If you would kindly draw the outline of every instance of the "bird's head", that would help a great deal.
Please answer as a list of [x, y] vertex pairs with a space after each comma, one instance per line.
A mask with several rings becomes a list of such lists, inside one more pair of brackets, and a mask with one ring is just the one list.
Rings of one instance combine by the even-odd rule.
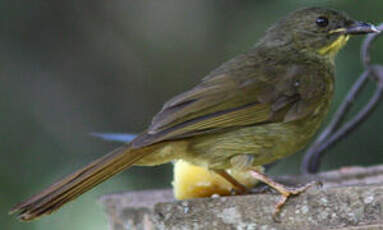
[[282, 19], [268, 30], [262, 41], [262, 43], [268, 46], [285, 46], [297, 51], [300, 50], [324, 56], [333, 57], [347, 42], [350, 36], [351, 35], [373, 33], [379, 32], [376, 27], [370, 24], [354, 20], [345, 14], [332, 9], [314, 7], [296, 10], [286, 17]]

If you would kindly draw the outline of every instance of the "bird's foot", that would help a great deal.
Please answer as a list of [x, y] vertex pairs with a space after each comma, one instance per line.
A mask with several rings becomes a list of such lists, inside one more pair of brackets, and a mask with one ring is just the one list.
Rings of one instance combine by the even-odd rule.
[[305, 191], [309, 188], [314, 185], [322, 184], [318, 181], [314, 181], [298, 187], [288, 187], [273, 180], [265, 175], [261, 173], [256, 170], [252, 170], [252, 174], [257, 180], [261, 181], [266, 184], [278, 191], [281, 195], [281, 198], [276, 205], [272, 216], [274, 221], [279, 222], [280, 222], [278, 215], [280, 213], [281, 209], [283, 206], [287, 201], [289, 197], [293, 195], [297, 195]]

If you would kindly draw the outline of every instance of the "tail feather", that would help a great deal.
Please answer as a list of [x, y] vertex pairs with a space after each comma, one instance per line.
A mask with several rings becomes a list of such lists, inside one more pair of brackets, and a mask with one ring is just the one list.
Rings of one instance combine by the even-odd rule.
[[50, 186], [41, 192], [18, 204], [11, 209], [10, 214], [18, 212], [18, 218], [24, 221], [32, 220], [46, 214], [49, 214], [56, 210], [66, 203], [74, 199], [107, 179], [131, 166], [136, 162], [152, 152], [152, 146], [138, 149], [132, 149], [128, 146], [123, 146], [94, 161], [85, 167], [75, 172]]

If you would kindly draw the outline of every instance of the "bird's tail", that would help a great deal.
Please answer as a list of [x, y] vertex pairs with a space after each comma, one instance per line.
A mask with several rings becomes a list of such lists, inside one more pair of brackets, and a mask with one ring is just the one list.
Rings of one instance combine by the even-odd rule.
[[131, 166], [136, 162], [152, 152], [155, 146], [151, 146], [138, 149], [133, 149], [128, 146], [130, 145], [125, 145], [94, 161], [85, 167], [75, 172], [63, 179], [55, 183], [43, 191], [16, 205], [10, 210], [10, 214], [18, 212], [18, 218], [24, 221], [29, 221], [46, 214], [49, 214], [56, 210], [68, 202], [74, 199], [114, 175]]

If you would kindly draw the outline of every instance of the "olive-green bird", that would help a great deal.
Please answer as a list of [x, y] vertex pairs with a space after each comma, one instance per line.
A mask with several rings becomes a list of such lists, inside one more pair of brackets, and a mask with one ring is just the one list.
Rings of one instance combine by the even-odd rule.
[[18, 212], [19, 219], [27, 221], [52, 212], [112, 176], [133, 165], [148, 166], [163, 164], [178, 159], [182, 159], [190, 163], [207, 168], [223, 176], [240, 190], [244, 188], [226, 173], [226, 169], [245, 170], [252, 170], [255, 177], [275, 188], [282, 194], [282, 200], [278, 203], [277, 210], [284, 203], [288, 196], [303, 191], [307, 186], [291, 189], [275, 182], [256, 170], [255, 166], [267, 164], [301, 150], [310, 140], [320, 126], [329, 109], [334, 90], [334, 57], [341, 47], [345, 45], [350, 35], [378, 32], [376, 28], [372, 25], [355, 21], [344, 14], [331, 9], [315, 8], [306, 8], [295, 11], [269, 28], [265, 34], [253, 48], [223, 64], [203, 78], [197, 86], [169, 100], [153, 119], [149, 128], [131, 142], [98, 159], [81, 169], [52, 185], [45, 190], [16, 205], [10, 212]]

